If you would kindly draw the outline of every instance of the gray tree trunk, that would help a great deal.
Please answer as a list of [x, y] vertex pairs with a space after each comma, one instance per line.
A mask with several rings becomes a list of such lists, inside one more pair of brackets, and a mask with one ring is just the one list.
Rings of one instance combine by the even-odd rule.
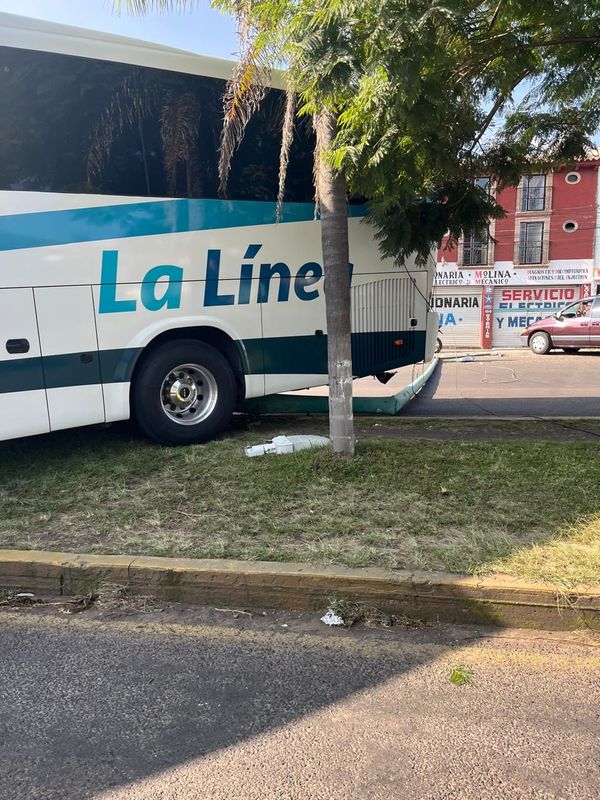
[[316, 169], [316, 183], [321, 216], [321, 236], [323, 257], [328, 353], [329, 393], [329, 421], [332, 452], [353, 457], [355, 449], [352, 398], [351, 310], [346, 183], [343, 175], [336, 175], [319, 155], [332, 144], [336, 131], [335, 115], [323, 110], [316, 118], [315, 123], [317, 138]]

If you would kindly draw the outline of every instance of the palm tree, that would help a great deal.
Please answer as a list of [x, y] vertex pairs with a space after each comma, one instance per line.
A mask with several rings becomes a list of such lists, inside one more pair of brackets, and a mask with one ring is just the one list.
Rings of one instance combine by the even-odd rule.
[[[352, 457], [355, 447], [352, 403], [351, 305], [346, 184], [343, 174], [332, 167], [328, 156], [336, 136], [337, 120], [333, 103], [329, 101], [327, 90], [320, 87], [315, 91], [313, 80], [302, 80], [308, 73], [305, 68], [311, 52], [290, 46], [285, 37], [284, 19], [296, 25], [293, 2], [283, 4], [278, 0], [269, 5], [263, 2], [259, 20], [253, 17], [252, 0], [211, 0], [212, 4], [235, 15], [238, 28], [239, 58], [224, 97], [224, 119], [219, 152], [219, 192], [225, 197], [232, 158], [244, 135], [245, 128], [264, 97], [270, 81], [272, 67], [285, 57], [291, 67], [298, 65], [299, 69], [287, 73], [288, 86], [282, 131], [276, 220], [281, 220], [289, 153], [292, 142], [297, 93], [304, 99], [304, 110], [312, 113], [316, 137], [314, 165], [315, 201], [320, 216], [326, 303], [326, 321], [328, 340], [329, 405], [330, 436], [332, 452]], [[125, 6], [132, 13], [145, 14], [152, 10], [163, 11], [183, 10], [196, 4], [198, 0], [125, 0]], [[119, 11], [123, 0], [114, 0]]]

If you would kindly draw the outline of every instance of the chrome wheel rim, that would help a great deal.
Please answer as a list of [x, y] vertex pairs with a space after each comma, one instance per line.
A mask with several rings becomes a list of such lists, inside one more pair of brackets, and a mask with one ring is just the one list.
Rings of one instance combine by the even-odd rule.
[[216, 405], [218, 397], [218, 390], [216, 381], [211, 372], [201, 365], [188, 363], [177, 366], [169, 371], [162, 382], [160, 392], [160, 400], [163, 411], [172, 422], [181, 425], [195, 425], [209, 417]]
[[542, 352], [546, 350], [547, 344], [546, 337], [542, 335], [537, 335], [532, 338], [532, 349], [536, 352]]

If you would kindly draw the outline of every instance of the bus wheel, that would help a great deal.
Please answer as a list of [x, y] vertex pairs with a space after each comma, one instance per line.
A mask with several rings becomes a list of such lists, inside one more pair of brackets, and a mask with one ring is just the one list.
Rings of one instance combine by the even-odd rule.
[[212, 346], [196, 340], [178, 340], [164, 343], [146, 357], [134, 381], [132, 392], [133, 415], [145, 434], [159, 443], [167, 445], [181, 445], [204, 442], [218, 436], [230, 421], [236, 401], [236, 382], [231, 366], [225, 357]]

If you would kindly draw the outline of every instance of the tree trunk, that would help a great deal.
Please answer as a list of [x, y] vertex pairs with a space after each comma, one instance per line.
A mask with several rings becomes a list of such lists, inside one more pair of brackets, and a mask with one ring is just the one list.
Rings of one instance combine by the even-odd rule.
[[315, 124], [317, 137], [316, 166], [316, 184], [321, 217], [321, 236], [323, 259], [328, 355], [329, 395], [329, 421], [332, 452], [353, 457], [355, 448], [352, 397], [351, 304], [346, 186], [343, 175], [335, 174], [321, 158], [321, 154], [330, 147], [335, 137], [336, 129], [336, 119], [332, 113], [324, 110], [316, 116]]

